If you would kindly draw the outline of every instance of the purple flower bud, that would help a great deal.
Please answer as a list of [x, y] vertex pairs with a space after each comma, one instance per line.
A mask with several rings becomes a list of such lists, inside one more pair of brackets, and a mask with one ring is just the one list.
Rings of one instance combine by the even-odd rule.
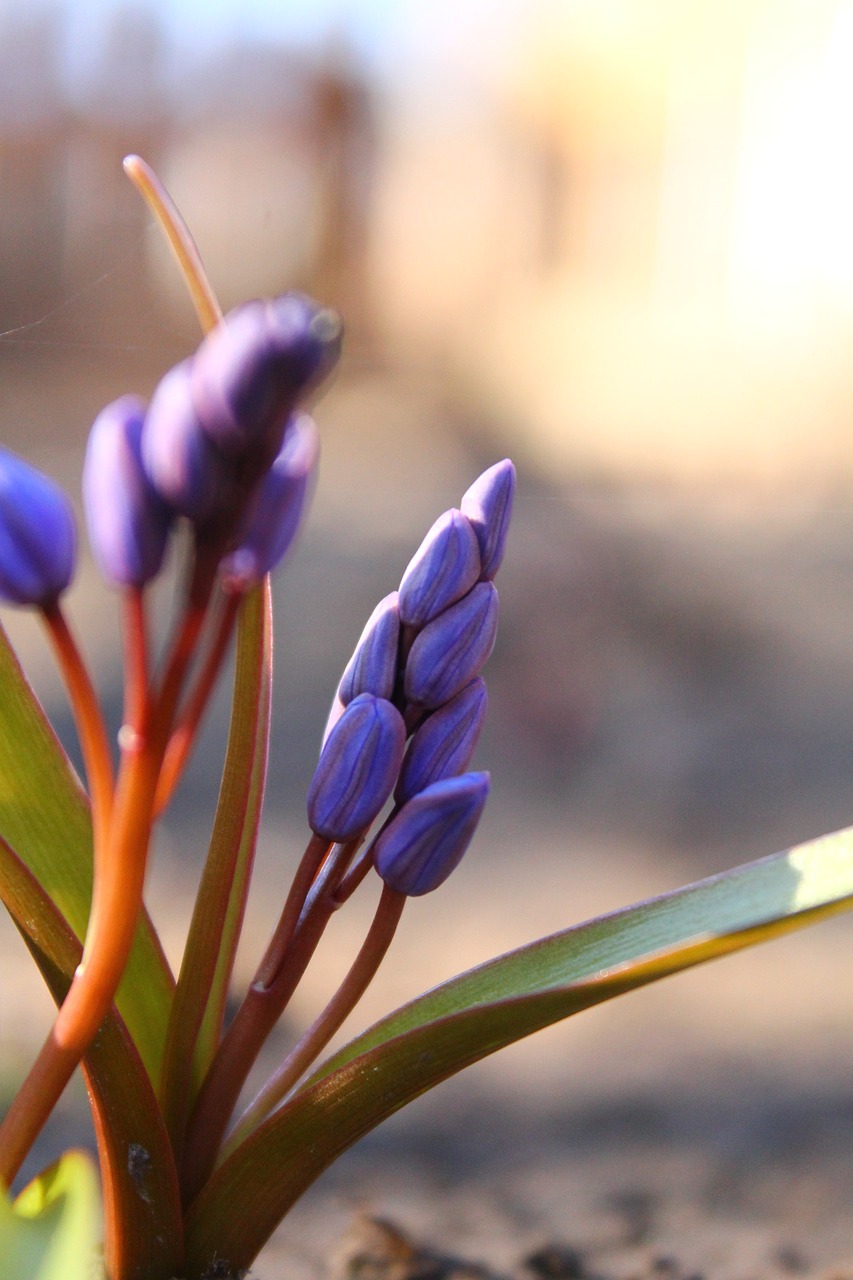
[[476, 676], [457, 695], [427, 718], [416, 731], [405, 754], [394, 796], [397, 804], [403, 804], [434, 783], [459, 774], [466, 769], [474, 753], [484, 722], [488, 704], [485, 682]]
[[406, 734], [402, 716], [389, 701], [366, 694], [355, 698], [347, 707], [327, 738], [308, 792], [307, 805], [309, 823], [313, 831], [331, 841], [345, 842], [364, 832], [383, 807], [394, 786], [402, 759]]
[[228, 314], [203, 342], [192, 364], [193, 399], [203, 430], [224, 454], [239, 455], [258, 447], [273, 454], [277, 451], [286, 420], [305, 391], [329, 371], [339, 355], [341, 332], [340, 318], [298, 294], [290, 293], [275, 299], [249, 302]]
[[117, 584], [141, 586], [155, 576], [160, 569], [173, 516], [170, 510], [153, 489], [142, 467], [140, 444], [145, 412], [145, 402], [136, 396], [125, 396], [105, 408], [97, 417], [89, 435], [83, 471], [83, 498], [92, 549], [104, 577]]
[[505, 459], [486, 470], [467, 490], [460, 503], [461, 511], [469, 518], [478, 539], [482, 563], [482, 580], [493, 579], [503, 559], [507, 535], [511, 517], [515, 487], [515, 469], [510, 459]]
[[400, 623], [397, 591], [386, 596], [375, 608], [364, 628], [355, 650], [340, 680], [336, 697], [345, 705], [358, 695], [366, 692], [391, 700], [396, 682]]
[[192, 360], [185, 360], [168, 372], [155, 389], [144, 423], [141, 442], [142, 463], [151, 484], [164, 501], [177, 512], [201, 524], [225, 509], [234, 495], [235, 483], [232, 467], [201, 429], [192, 397], [191, 382]]
[[419, 793], [404, 806], [377, 838], [373, 847], [375, 868], [385, 883], [395, 891], [411, 896], [420, 896], [439, 887], [460, 862], [474, 834], [488, 795], [490, 778], [488, 773], [471, 773], [437, 782]]
[[225, 589], [233, 591], [246, 590], [277, 566], [293, 544], [306, 509], [319, 449], [317, 431], [312, 419], [306, 414], [299, 414], [288, 428], [280, 452], [271, 467], [261, 478], [250, 502], [245, 528], [238, 547], [221, 560], [220, 571]]
[[477, 536], [468, 519], [458, 510], [452, 509], [440, 516], [429, 531], [405, 571], [399, 588], [400, 618], [406, 626], [421, 627], [465, 595], [481, 576], [481, 563]]
[[71, 505], [63, 491], [49, 478], [9, 452], [0, 449], [0, 599], [14, 604], [47, 606], [53, 603], [69, 585], [74, 572], [76, 555], [76, 529]]
[[407, 701], [436, 709], [453, 698], [484, 665], [494, 646], [498, 617], [498, 599], [496, 590], [490, 581], [478, 584], [463, 598], [425, 626], [415, 638], [406, 663], [404, 688]]
[[346, 708], [336, 693], [328, 715], [321, 742], [321, 752], [325, 745], [332, 731], [340, 719]]

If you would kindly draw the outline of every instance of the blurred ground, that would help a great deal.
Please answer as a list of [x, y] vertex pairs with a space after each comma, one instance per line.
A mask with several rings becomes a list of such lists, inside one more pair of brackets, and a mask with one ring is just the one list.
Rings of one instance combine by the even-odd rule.
[[[853, 594], [853, 510], [782, 495], [760, 503], [735, 494], [558, 485], [521, 459], [519, 497], [511, 552], [501, 573], [502, 635], [488, 671], [492, 712], [477, 762], [493, 772], [493, 796], [474, 850], [443, 892], [412, 904], [393, 955], [352, 1029], [461, 968], [565, 925], [850, 822], [853, 673], [849, 641]], [[256, 1267], [262, 1279], [374, 1273], [340, 1261], [340, 1241], [355, 1212], [387, 1216], [435, 1249], [508, 1275], [544, 1244], [571, 1245], [582, 1257], [560, 1263], [591, 1276], [847, 1276], [853, 1269], [851, 930], [843, 919], [602, 1007], [471, 1070], [392, 1120], [319, 1181]], [[322, 477], [305, 542], [278, 584], [275, 723], [267, 814], [239, 976], [245, 982], [278, 910], [301, 836], [301, 805], [334, 682], [375, 600], [392, 588], [434, 514], [455, 503], [477, 471], [514, 447], [427, 379], [352, 359], [318, 413], [325, 440]], [[0, 345], [7, 362], [0, 400], [8, 440], [77, 488], [84, 428], [102, 400], [155, 378], [159, 352], [123, 352], [116, 362], [43, 361], [38, 374]], [[159, 845], [148, 898], [171, 954], [177, 958], [212, 801], [225, 708], [221, 703]], [[24, 1069], [48, 1024], [49, 1008], [20, 943], [5, 922], [1, 933], [3, 1092]], [[108, 702], [117, 716], [118, 681], [112, 601], [85, 565], [72, 609]], [[273, 1059], [330, 986], [342, 953], [357, 947], [371, 905], [356, 903], [344, 917], [270, 1052]], [[69, 721], [39, 637], [26, 618], [8, 615], [9, 629], [63, 734]], [[66, 1139], [89, 1140], [79, 1089], [33, 1159], [44, 1163]]]

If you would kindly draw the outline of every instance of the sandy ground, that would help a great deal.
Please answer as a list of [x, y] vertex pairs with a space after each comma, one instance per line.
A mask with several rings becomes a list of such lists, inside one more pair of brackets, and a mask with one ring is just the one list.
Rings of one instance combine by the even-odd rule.
[[[492, 712], [477, 762], [493, 772], [494, 794], [475, 848], [443, 893], [413, 904], [392, 956], [351, 1029], [462, 968], [554, 929], [851, 822], [853, 726], [853, 506], [799, 493], [757, 503], [741, 495], [680, 495], [563, 486], [524, 470], [523, 459], [514, 546], [501, 577], [503, 633], [489, 669]], [[394, 1118], [326, 1173], [292, 1214], [252, 1271], [261, 1280], [376, 1280], [455, 1273], [526, 1277], [746, 1280], [798, 1274], [840, 1279], [853, 1275], [852, 928], [842, 919], [604, 1006], [473, 1069]], [[507, 444], [484, 438], [423, 384], [378, 384], [364, 373], [339, 383], [328, 403], [323, 477], [311, 528], [278, 593], [277, 683], [270, 794], [239, 978], [245, 982], [275, 916], [301, 835], [301, 804], [334, 680], [374, 602], [392, 587], [426, 527]], [[177, 958], [200, 855], [225, 713], [221, 705], [160, 841], [148, 897], [171, 954]], [[8, 1093], [48, 1025], [49, 1007], [12, 928], [0, 927], [2, 1090]], [[73, 609], [112, 710], [119, 686], [109, 600], [86, 570]], [[269, 1054], [272, 1062], [329, 988], [341, 956], [359, 944], [370, 907], [366, 901], [345, 915]], [[9, 627], [63, 733], [69, 722], [40, 641], [26, 621], [13, 616]], [[76, 391], [69, 373], [68, 395], [79, 417], [60, 450], [36, 449], [73, 477], [89, 402], [110, 380]], [[32, 1162], [48, 1160], [66, 1138], [87, 1140], [80, 1091], [70, 1095]], [[38, 389], [15, 384], [10, 372], [4, 391], [24, 437]], [[393, 1231], [365, 1224], [376, 1216], [394, 1224]]]

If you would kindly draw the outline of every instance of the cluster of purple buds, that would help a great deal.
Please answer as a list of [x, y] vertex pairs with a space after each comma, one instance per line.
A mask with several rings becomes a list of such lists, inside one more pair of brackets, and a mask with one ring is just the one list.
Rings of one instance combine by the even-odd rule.
[[412, 897], [438, 888], [460, 861], [479, 821], [489, 789], [489, 774], [466, 772], [481, 732], [487, 708], [486, 687], [479, 673], [495, 645], [499, 600], [492, 580], [503, 558], [514, 494], [515, 471], [507, 459], [487, 470], [466, 492], [458, 509], [449, 510], [435, 522], [404, 573], [398, 590], [385, 597], [373, 612], [340, 681], [319, 762], [308, 795], [308, 817], [313, 831], [331, 841], [346, 843], [361, 838], [393, 794], [393, 810], [371, 847], [374, 865], [387, 886]]
[[91, 432], [84, 468], [84, 501], [93, 552], [106, 579], [123, 586], [142, 586], [159, 572], [171, 527], [178, 516], [189, 518], [198, 544], [215, 548], [223, 585], [234, 592], [247, 589], [275, 567], [292, 544], [307, 502], [318, 451], [315, 427], [300, 406], [307, 392], [332, 368], [341, 346], [338, 317], [295, 293], [248, 303], [226, 316], [194, 354], [164, 375], [148, 405], [136, 397], [124, 396], [101, 412]]
[[[91, 429], [83, 472], [84, 505], [93, 553], [106, 580], [123, 587], [142, 587], [159, 572], [176, 517], [187, 516], [194, 526], [197, 545], [213, 549], [225, 590], [244, 592], [278, 564], [292, 545], [308, 500], [318, 452], [316, 429], [301, 405], [307, 393], [332, 369], [340, 350], [341, 327], [337, 316], [296, 293], [246, 304], [224, 318], [193, 355], [165, 375], [148, 405], [137, 396], [123, 396], [102, 410]], [[76, 536], [72, 509], [66, 497], [53, 482], [7, 451], [0, 451], [0, 600], [49, 608], [68, 587], [75, 568]]]

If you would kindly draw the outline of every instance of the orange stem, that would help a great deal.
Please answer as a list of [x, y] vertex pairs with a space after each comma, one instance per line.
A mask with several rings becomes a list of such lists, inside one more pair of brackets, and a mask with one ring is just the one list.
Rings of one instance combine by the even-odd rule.
[[159, 816], [167, 806], [182, 776], [194, 744], [200, 723], [225, 659], [242, 599], [241, 595], [228, 595], [213, 641], [179, 724], [173, 732], [166, 750], [155, 802], [155, 816]]
[[87, 668], [59, 603], [55, 603], [42, 609], [42, 616], [55, 651], [69, 695], [85, 765], [91, 800], [95, 858], [100, 860], [106, 844], [114, 796], [113, 766], [107, 733], [96, 694]]

